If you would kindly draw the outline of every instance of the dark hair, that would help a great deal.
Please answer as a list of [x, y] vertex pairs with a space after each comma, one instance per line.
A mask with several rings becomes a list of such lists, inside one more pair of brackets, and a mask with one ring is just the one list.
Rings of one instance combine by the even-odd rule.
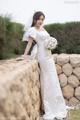
[[38, 11], [34, 13], [33, 18], [32, 24], [31, 27], [35, 25], [36, 24], [35, 21], [39, 20], [40, 16], [43, 15], [45, 19], [45, 16], [43, 12], [39, 11]]

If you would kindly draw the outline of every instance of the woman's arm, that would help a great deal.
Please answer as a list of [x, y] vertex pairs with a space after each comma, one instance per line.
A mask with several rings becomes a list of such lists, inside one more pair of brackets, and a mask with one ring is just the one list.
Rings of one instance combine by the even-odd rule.
[[30, 37], [28, 39], [28, 43], [25, 49], [24, 54], [24, 55], [28, 55], [30, 49], [32, 45], [33, 39], [34, 38]]

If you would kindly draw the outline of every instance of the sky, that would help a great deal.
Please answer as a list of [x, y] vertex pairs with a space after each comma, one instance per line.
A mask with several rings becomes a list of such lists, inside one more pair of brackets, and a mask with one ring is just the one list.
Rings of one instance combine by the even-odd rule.
[[10, 16], [11, 16], [12, 20], [13, 21], [21, 23], [25, 25], [29, 22], [30, 17], [32, 16], [35, 11], [41, 11], [45, 14], [46, 18], [45, 19], [44, 24], [59, 23], [63, 23], [73, 21], [80, 21], [80, 0], [0, 0], [0, 15], [4, 15], [6, 14]]

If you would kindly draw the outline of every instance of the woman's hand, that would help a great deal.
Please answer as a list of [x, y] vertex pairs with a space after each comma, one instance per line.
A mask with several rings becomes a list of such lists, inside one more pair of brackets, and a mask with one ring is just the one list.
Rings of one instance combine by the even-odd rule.
[[23, 54], [21, 57], [25, 60], [28, 61], [30, 60], [30, 55]]
[[22, 56], [16, 58], [15, 60], [19, 61], [23, 60], [30, 61], [30, 57], [32, 56], [28, 55], [22, 54], [24, 55], [20, 55]]

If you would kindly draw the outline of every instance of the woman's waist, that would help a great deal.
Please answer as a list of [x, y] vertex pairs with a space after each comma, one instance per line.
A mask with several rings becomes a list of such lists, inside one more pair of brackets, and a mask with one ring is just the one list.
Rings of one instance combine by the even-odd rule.
[[45, 55], [51, 55], [51, 50], [49, 49], [47, 49], [43, 47], [38, 47], [38, 52], [42, 54], [43, 53]]
[[42, 59], [46, 59], [48, 57], [52, 57], [51, 50], [46, 50], [48, 49], [44, 50], [39, 50], [38, 53], [38, 58]]

